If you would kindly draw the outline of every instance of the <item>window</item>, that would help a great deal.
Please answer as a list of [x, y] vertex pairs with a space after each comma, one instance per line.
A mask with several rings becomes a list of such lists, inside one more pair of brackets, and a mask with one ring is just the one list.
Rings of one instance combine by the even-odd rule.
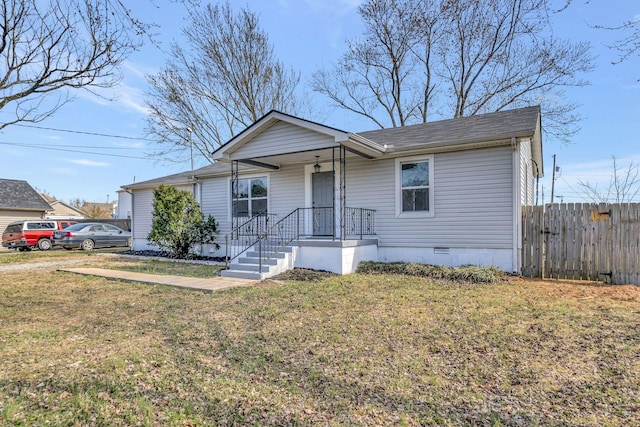
[[433, 185], [432, 181], [433, 169], [433, 156], [422, 156], [396, 160], [396, 170], [397, 214], [400, 216], [426, 215], [433, 216]]
[[234, 217], [249, 217], [261, 214], [266, 213], [268, 208], [267, 203], [268, 190], [267, 189], [267, 177], [255, 177], [257, 178], [241, 179], [237, 180], [237, 186], [234, 190], [232, 182], [232, 211]]
[[27, 229], [31, 230], [50, 229], [56, 229], [55, 223], [49, 222], [37, 222], [33, 223], [27, 223]]

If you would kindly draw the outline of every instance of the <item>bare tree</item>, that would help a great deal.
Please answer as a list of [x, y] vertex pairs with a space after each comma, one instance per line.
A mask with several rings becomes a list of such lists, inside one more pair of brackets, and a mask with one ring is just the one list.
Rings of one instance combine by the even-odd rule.
[[245, 8], [235, 15], [227, 3], [194, 10], [188, 26], [183, 30], [187, 45], [175, 43], [172, 48], [172, 58], [161, 72], [148, 78], [151, 88], [147, 94], [147, 104], [151, 112], [148, 129], [150, 135], [169, 147], [160, 156], [166, 159], [186, 153], [192, 147], [200, 158], [210, 158], [211, 152], [227, 140], [271, 110], [275, 109], [294, 114], [298, 108], [295, 91], [299, 81], [299, 74], [288, 70], [275, 56], [266, 33], [260, 29], [257, 16]]
[[72, 98], [71, 90], [80, 88], [90, 90], [101, 87], [110, 87], [118, 83], [120, 78], [118, 67], [127, 56], [143, 42], [141, 36], [151, 27], [134, 18], [120, 0], [55, 0], [43, 1], [21, 0], [5, 0], [0, 5], [0, 110], [3, 114], [0, 129], [19, 122], [38, 122], [51, 115]]
[[108, 203], [99, 203], [85, 202], [79, 208], [85, 215], [89, 219], [107, 219], [113, 217], [112, 210], [112, 205]]
[[579, 75], [592, 69], [593, 63], [587, 43], [572, 43], [553, 38], [548, 30], [550, 23], [546, 0], [490, 0], [479, 2], [475, 0], [369, 0], [359, 8], [365, 28], [364, 38], [350, 42], [346, 53], [330, 72], [321, 70], [314, 74], [313, 89], [328, 96], [338, 106], [369, 118], [380, 127], [402, 125], [425, 121], [433, 116], [458, 117], [534, 104], [542, 104], [545, 111], [545, 129], [565, 138], [576, 131], [575, 105], [564, 101], [563, 88], [587, 84]]
[[626, 169], [619, 166], [616, 157], [612, 155], [612, 171], [608, 186], [605, 188], [599, 188], [597, 184], [592, 184], [587, 181], [578, 180], [578, 184], [582, 191], [584, 196], [596, 203], [628, 203], [634, 201], [637, 196], [640, 192], [640, 165], [631, 161]]
[[[621, 37], [612, 44], [606, 45], [610, 48], [618, 51], [619, 55], [618, 60], [613, 62], [613, 64], [617, 64], [627, 60], [636, 53], [640, 54], [640, 19], [637, 14], [634, 19], [625, 21], [618, 25], [603, 25], [599, 24], [591, 25], [592, 28], [617, 32], [621, 34]], [[559, 11], [565, 11], [573, 2], [573, 0], [564, 0], [565, 4], [560, 7]], [[589, 0], [584, 0], [584, 5], [586, 5], [592, 2]]]
[[365, 24], [364, 37], [349, 42], [346, 53], [331, 70], [320, 70], [314, 74], [312, 84], [314, 90], [327, 96], [339, 107], [368, 118], [382, 128], [389, 122], [393, 127], [406, 125], [414, 121], [425, 121], [434, 87], [432, 83], [432, 48], [439, 16], [431, 16], [421, 0], [390, 1], [374, 0], [361, 5], [359, 12]]
[[640, 18], [636, 18], [636, 19], [624, 22], [620, 25], [612, 27], [604, 26], [596, 26], [596, 28], [610, 30], [620, 32], [623, 36], [613, 44], [608, 47], [617, 50], [619, 54], [619, 59], [613, 63], [615, 64], [620, 63], [625, 61], [635, 54], [640, 54]]

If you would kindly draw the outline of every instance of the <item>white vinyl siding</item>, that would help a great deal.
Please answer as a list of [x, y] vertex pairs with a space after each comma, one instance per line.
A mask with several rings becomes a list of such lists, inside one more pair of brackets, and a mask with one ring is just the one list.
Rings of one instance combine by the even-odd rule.
[[[153, 216], [153, 189], [145, 189], [141, 190], [133, 190], [133, 199], [132, 236], [134, 240], [139, 239], [145, 240], [150, 232]], [[192, 186], [176, 186], [177, 189], [193, 192]]]
[[133, 207], [132, 230], [132, 235], [133, 239], [146, 239], [151, 229], [153, 206], [153, 190], [149, 189], [137, 190], [133, 191]]
[[297, 208], [304, 208], [305, 196], [305, 186], [304, 165], [284, 165], [279, 171], [271, 173], [270, 188], [270, 213], [277, 215], [276, 220], [280, 219]]
[[519, 143], [520, 162], [521, 186], [520, 190], [521, 198], [522, 205], [532, 206], [535, 202], [535, 184], [534, 173], [533, 173], [535, 166], [532, 161], [531, 144], [530, 140], [526, 139]]
[[[510, 146], [438, 154], [433, 155], [434, 170], [432, 179], [434, 191], [433, 206], [435, 213], [434, 217], [396, 217], [396, 186], [395, 181], [396, 161], [392, 159], [373, 161], [348, 158], [346, 168], [347, 206], [375, 209], [376, 230], [380, 246], [401, 247], [494, 248], [511, 248], [513, 233], [513, 197], [512, 152]], [[375, 196], [372, 196], [372, 183], [375, 183]]]
[[202, 198], [201, 201], [201, 209], [204, 215], [210, 215], [215, 219], [218, 224], [219, 234], [219, 239], [224, 237], [224, 235], [230, 231], [231, 227], [230, 216], [230, 202], [231, 198], [229, 185], [231, 179], [227, 176], [203, 179], [200, 181]]
[[[304, 206], [304, 165], [285, 165], [278, 171], [268, 172], [268, 213], [276, 215], [276, 220], [280, 219], [297, 208]], [[231, 230], [230, 214], [231, 208], [230, 176], [225, 176], [201, 180], [202, 190], [202, 201], [201, 205], [203, 213], [212, 215], [219, 224], [220, 236], [223, 236]], [[240, 179], [245, 179], [241, 174]]]
[[262, 157], [273, 155], [293, 153], [335, 146], [334, 138], [313, 131], [288, 124], [280, 121], [272, 126], [230, 155], [231, 160], [238, 159]]

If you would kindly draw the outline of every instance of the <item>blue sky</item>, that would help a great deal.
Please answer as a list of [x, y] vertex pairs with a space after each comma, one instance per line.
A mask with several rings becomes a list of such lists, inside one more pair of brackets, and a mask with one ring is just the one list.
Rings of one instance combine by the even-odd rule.
[[[0, 132], [0, 152], [3, 165], [0, 178], [21, 179], [65, 202], [78, 198], [96, 202], [113, 201], [121, 185], [146, 180], [190, 169], [188, 161], [182, 164], [160, 163], [146, 158], [145, 153], [158, 148], [144, 138], [146, 115], [144, 104], [145, 75], [156, 73], [165, 63], [166, 53], [149, 44], [131, 57], [123, 66], [124, 79], [120, 85], [104, 92], [105, 97], [117, 99], [108, 101], [85, 92], [77, 92], [74, 102], [66, 105], [52, 117], [34, 127], [12, 126]], [[567, 11], [556, 18], [555, 32], [561, 37], [591, 42], [598, 67], [588, 77], [591, 86], [567, 90], [567, 98], [581, 105], [578, 112], [584, 117], [580, 132], [566, 145], [544, 140], [545, 177], [540, 182], [540, 201], [550, 202], [553, 154], [559, 167], [555, 183], [555, 202], [586, 202], [576, 182], [581, 179], [606, 188], [611, 171], [611, 156], [616, 155], [620, 166], [627, 167], [631, 161], [640, 162], [640, 59], [637, 55], [618, 65], [611, 64], [617, 59], [617, 53], [607, 48], [621, 34], [595, 29], [589, 25], [613, 25], [640, 18], [640, 3], [633, 0], [592, 0], [586, 4], [581, 0], [575, 0]], [[248, 0], [230, 2], [234, 10], [246, 5], [259, 15], [262, 28], [267, 31], [279, 59], [300, 72], [303, 89], [309, 92], [307, 83], [313, 71], [323, 66], [328, 66], [343, 54], [345, 40], [357, 36], [361, 29], [357, 10], [360, 0]], [[135, 2], [134, 15], [159, 23], [160, 39], [167, 50], [171, 38], [179, 38], [185, 15], [180, 6], [166, 0], [156, 0], [153, 8], [150, 2]], [[356, 132], [375, 128], [371, 122], [328, 108], [324, 99], [311, 93], [318, 108], [315, 116], [305, 118], [345, 130]], [[91, 134], [120, 135], [128, 138], [105, 137]], [[70, 133], [50, 129], [64, 129]]]

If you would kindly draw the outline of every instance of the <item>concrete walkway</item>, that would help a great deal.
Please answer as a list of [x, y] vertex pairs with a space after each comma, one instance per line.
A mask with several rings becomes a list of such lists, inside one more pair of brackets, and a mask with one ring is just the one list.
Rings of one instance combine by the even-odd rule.
[[219, 277], [205, 278], [199, 278], [169, 275], [159, 275], [116, 270], [97, 268], [62, 268], [57, 271], [68, 272], [85, 275], [90, 275], [139, 283], [164, 285], [210, 293], [214, 291], [238, 287], [246, 287], [256, 285], [260, 281], [248, 279], [228, 278]]

